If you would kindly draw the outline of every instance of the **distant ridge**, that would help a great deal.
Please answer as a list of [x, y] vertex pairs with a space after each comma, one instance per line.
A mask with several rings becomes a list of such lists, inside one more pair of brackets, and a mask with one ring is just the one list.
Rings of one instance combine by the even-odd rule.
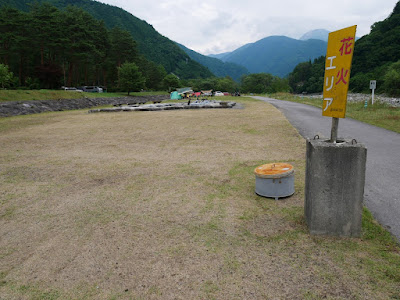
[[306, 41], [304, 40], [315, 39], [322, 40], [327, 42], [330, 31], [329, 31], [325, 29], [316, 29], [308, 32], [301, 36], [300, 39], [301, 40]]
[[180, 48], [188, 54], [191, 59], [201, 64], [206, 67], [214, 74], [219, 77], [224, 77], [229, 76], [236, 81], [239, 81], [242, 75], [246, 75], [250, 73], [245, 67], [231, 62], [224, 62], [218, 58], [206, 56], [198, 53], [188, 48], [183, 45], [176, 43]]
[[269, 73], [276, 76], [285, 77], [291, 72], [298, 63], [310, 60], [326, 54], [327, 42], [319, 39], [302, 40], [298, 40], [283, 36], [270, 36], [256, 42], [247, 44], [229, 53], [225, 53], [220, 58], [222, 61], [235, 63], [246, 67], [250, 73]]
[[213, 58], [216, 58], [222, 60], [223, 58], [224, 57], [230, 53], [232, 52], [223, 52], [225, 53], [216, 54], [212, 54], [206, 55]]

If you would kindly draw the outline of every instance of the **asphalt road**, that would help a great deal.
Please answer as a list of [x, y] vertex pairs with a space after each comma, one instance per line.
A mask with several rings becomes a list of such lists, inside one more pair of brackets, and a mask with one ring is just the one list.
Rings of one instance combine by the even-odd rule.
[[[364, 192], [364, 203], [370, 210], [379, 223], [386, 227], [400, 242], [400, 134], [348, 118], [338, 120], [339, 124], [338, 137], [346, 139], [356, 139], [358, 143], [364, 144], [367, 148], [366, 182]], [[252, 97], [270, 103], [282, 111], [291, 124], [295, 127], [304, 138], [312, 138], [317, 134], [322, 138], [330, 138], [330, 134], [332, 119], [327, 117], [323, 117], [321, 109], [307, 105], [263, 97]]]

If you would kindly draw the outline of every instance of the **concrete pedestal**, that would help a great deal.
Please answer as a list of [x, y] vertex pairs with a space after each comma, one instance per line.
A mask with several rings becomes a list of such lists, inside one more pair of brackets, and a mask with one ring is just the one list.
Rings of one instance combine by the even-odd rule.
[[307, 140], [307, 151], [305, 197], [305, 215], [307, 224], [311, 234], [357, 237], [361, 235], [361, 224], [365, 178], [366, 158], [367, 150], [364, 145], [346, 141], [334, 144], [323, 140]]

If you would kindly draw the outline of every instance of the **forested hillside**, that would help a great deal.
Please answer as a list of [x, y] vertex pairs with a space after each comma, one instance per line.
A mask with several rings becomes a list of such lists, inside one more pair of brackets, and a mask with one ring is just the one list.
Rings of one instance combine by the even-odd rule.
[[145, 83], [141, 88], [159, 89], [166, 72], [164, 67], [148, 60], [138, 52], [136, 43], [129, 32], [116, 27], [110, 30], [105, 27], [104, 22], [95, 19], [82, 9], [71, 6], [62, 11], [49, 4], [35, 4], [28, 13], [9, 7], [0, 8], [0, 65], [4, 72], [4, 66], [14, 74], [6, 85], [10, 87], [43, 88], [58, 88], [62, 85], [70, 86], [89, 85], [101, 85], [110, 87], [119, 87], [119, 74], [118, 69], [123, 63], [128, 62], [134, 63], [140, 71], [140, 75]]
[[[351, 74], [350, 86], [350, 90], [354, 92], [369, 92], [369, 80], [377, 80], [377, 92], [395, 96], [400, 96], [400, 2], [398, 2], [390, 16], [384, 20], [376, 23], [371, 28], [371, 32], [356, 41], [354, 51]], [[298, 65], [289, 76], [289, 82], [291, 87], [294, 92], [309, 92], [311, 93], [322, 92], [323, 84], [324, 69], [325, 65], [324, 58], [304, 63]]]
[[384, 20], [376, 23], [372, 26], [370, 34], [364, 36], [356, 41], [353, 60], [352, 73], [351, 88], [356, 91], [369, 90], [369, 81], [373, 79], [377, 80], [377, 86], [378, 92], [385, 92], [389, 94], [393, 94], [400, 95], [400, 70], [399, 66], [400, 54], [400, 2], [398, 2], [390, 16]]
[[149, 60], [157, 64], [161, 64], [168, 73], [172, 72], [182, 78], [206, 78], [214, 75], [209, 70], [192, 59], [172, 41], [158, 33], [152, 26], [120, 8], [94, 1], [88, 0], [1, 0], [0, 7], [10, 6], [24, 11], [28, 11], [30, 6], [34, 3], [48, 2], [59, 8], [64, 9], [68, 6], [72, 5], [83, 9], [96, 19], [104, 22], [106, 28], [109, 29], [116, 27], [126, 30], [130, 32], [138, 47], [139, 52], [145, 56]]

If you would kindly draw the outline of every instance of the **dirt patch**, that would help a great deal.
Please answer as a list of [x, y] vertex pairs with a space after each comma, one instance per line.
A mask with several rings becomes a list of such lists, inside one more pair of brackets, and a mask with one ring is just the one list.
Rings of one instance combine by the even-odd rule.
[[400, 116], [393, 115], [389, 115], [388, 114], [387, 119], [394, 120], [400, 120]]
[[[366, 242], [316, 238], [308, 236], [302, 215], [304, 176], [304, 141], [279, 112], [271, 106], [257, 101], [241, 100], [247, 108], [242, 110], [166, 111], [129, 114], [88, 114], [84, 111], [78, 111], [11, 118], [0, 120], [2, 150], [0, 156], [0, 293], [4, 299], [275, 299], [357, 298], [386, 299], [395, 294], [396, 284], [381, 280], [382, 273], [372, 273], [359, 262], [370, 256]], [[271, 162], [290, 162], [296, 169], [296, 193], [292, 197], [277, 201], [255, 195], [253, 170], [256, 166]], [[3, 127], [7, 119], [12, 125]]]

